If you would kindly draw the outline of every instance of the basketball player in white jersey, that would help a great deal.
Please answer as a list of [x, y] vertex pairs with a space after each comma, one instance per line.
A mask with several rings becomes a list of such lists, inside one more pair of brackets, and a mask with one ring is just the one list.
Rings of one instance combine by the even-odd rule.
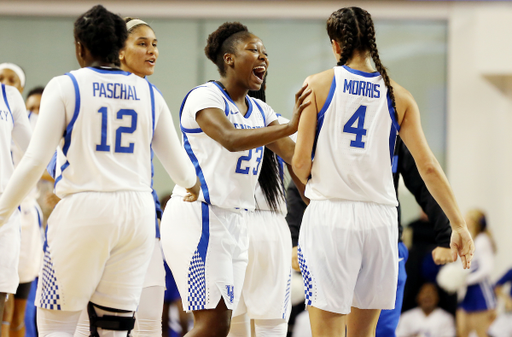
[[56, 181], [56, 192], [61, 199], [48, 221], [44, 264], [36, 298], [39, 335], [44, 336], [57, 334], [72, 336], [81, 312], [87, 307], [91, 323], [91, 336], [125, 336], [134, 326], [133, 315], [139, 301], [143, 283], [153, 249], [155, 234], [155, 206], [151, 193], [151, 146], [159, 157], [172, 179], [192, 192], [184, 197], [188, 200], [196, 200], [199, 187], [193, 168], [180, 146], [169, 111], [162, 96], [144, 79], [116, 68], [120, 50], [127, 38], [126, 23], [119, 17], [98, 4], [76, 20], [74, 30], [77, 61], [83, 68], [55, 78], [48, 83], [42, 98], [40, 115], [34, 138], [0, 199], [0, 224], [4, 224], [19, 202], [39, 178], [60, 141], [65, 141], [62, 149], [66, 160]]
[[395, 301], [398, 268], [396, 195], [393, 185], [391, 160], [397, 131], [414, 157], [423, 180], [450, 220], [453, 231], [451, 242], [453, 259], [459, 254], [465, 268], [470, 268], [474, 245], [444, 173], [428, 146], [421, 128], [418, 108], [411, 94], [389, 78], [379, 58], [372, 19], [369, 13], [356, 7], [338, 9], [327, 21], [327, 30], [338, 65], [333, 69], [308, 77], [305, 82], [311, 87], [314, 104], [306, 108], [300, 123], [297, 145], [293, 160], [293, 168], [298, 177], [307, 184], [305, 194], [311, 201], [305, 213], [299, 239], [299, 261], [303, 277], [313, 336], [344, 336], [347, 313], [351, 313], [347, 326], [349, 336], [374, 336], [380, 309], [393, 309]]
[[247, 262], [248, 244], [247, 230], [244, 219], [248, 211], [255, 209], [254, 190], [259, 173], [265, 145], [290, 163], [295, 143], [286, 137], [294, 133], [301, 111], [308, 103], [303, 103], [309, 92], [302, 88], [297, 95], [292, 119], [289, 124], [279, 125], [274, 111], [265, 103], [247, 96], [248, 90], [259, 90], [269, 64], [264, 45], [258, 37], [248, 32], [247, 27], [237, 22], [223, 24], [208, 37], [205, 53], [217, 66], [221, 77], [220, 81], [209, 82], [193, 89], [184, 99], [180, 112], [181, 129], [183, 133], [184, 146], [195, 167], [201, 183], [201, 193], [198, 202], [184, 204], [182, 200], [185, 190], [179, 186], [175, 188], [173, 196], [167, 205], [162, 222], [162, 243], [166, 259], [175, 277], [185, 310], [194, 312], [195, 324], [189, 335], [202, 335], [226, 336], [229, 332], [231, 313], [236, 307], [240, 297]]
[[[13, 172], [13, 164], [11, 154], [11, 143], [13, 139], [15, 143], [24, 153], [29, 143], [31, 134], [31, 128], [27, 116], [22, 96], [16, 88], [2, 83], [0, 85], [0, 197], [4, 194], [8, 182]], [[8, 216], [3, 219], [3, 226], [0, 226], [0, 317], [3, 317], [4, 306], [7, 294], [14, 294], [18, 287], [19, 282], [18, 269], [21, 236], [20, 235], [21, 228], [20, 219], [20, 213], [15, 204], [15, 210]]]
[[[155, 220], [156, 239], [154, 249], [149, 267], [145, 277], [140, 302], [135, 315], [135, 324], [132, 335], [136, 337], [143, 336], [151, 336], [158, 337], [162, 336], [162, 325], [161, 321], [165, 289], [165, 273], [163, 257], [161, 248], [158, 221]], [[125, 18], [128, 33], [128, 37], [123, 48], [120, 52], [120, 59], [121, 69], [128, 72], [133, 73], [140, 77], [144, 78], [153, 74], [158, 55], [157, 41], [154, 30], [145, 22], [139, 19], [129, 18]], [[90, 333], [88, 315], [85, 309], [80, 318], [75, 336], [80, 336], [87, 337]], [[162, 211], [155, 191], [153, 189], [153, 194], [155, 201], [157, 216], [160, 220]]]
[[[32, 283], [38, 275], [41, 266], [42, 256], [42, 212], [37, 200], [39, 193], [38, 187], [34, 187], [30, 193], [26, 196], [20, 205], [21, 238], [20, 249], [18, 273], [19, 277], [19, 284], [18, 288], [13, 296], [9, 298], [5, 308], [2, 326], [5, 336], [9, 330], [9, 337], [23, 337], [25, 333], [24, 319], [26, 306]], [[11, 63], [2, 63], [0, 66], [0, 82], [9, 85], [13, 85], [20, 93], [23, 93], [26, 81], [26, 76], [22, 68], [15, 64]], [[24, 152], [13, 143], [11, 149], [13, 162], [15, 167], [19, 163]], [[37, 114], [35, 114], [27, 108], [28, 119], [33, 131], [37, 121]], [[32, 96], [32, 92], [28, 92], [27, 99]]]
[[[284, 192], [284, 161], [269, 150], [265, 148], [261, 171], [255, 191], [256, 207], [255, 212], [248, 212], [247, 217], [247, 228], [249, 239], [248, 263], [240, 301], [233, 314], [230, 331], [228, 337], [251, 337], [251, 323], [254, 323], [254, 330], [257, 337], [266, 336], [284, 337], [287, 333], [289, 319], [291, 311], [291, 254], [292, 246], [291, 235], [285, 217], [287, 213], [287, 207]], [[264, 83], [259, 91], [250, 91], [248, 95], [266, 102], [265, 87], [266, 77]], [[278, 115], [278, 121], [282, 124], [289, 122], [286, 118]], [[294, 139], [295, 134], [290, 137]]]

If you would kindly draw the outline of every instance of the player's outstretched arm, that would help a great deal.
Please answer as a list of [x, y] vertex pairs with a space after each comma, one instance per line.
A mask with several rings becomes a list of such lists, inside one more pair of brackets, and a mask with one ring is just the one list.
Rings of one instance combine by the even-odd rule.
[[170, 112], [162, 97], [158, 95], [158, 101], [160, 109], [160, 113], [156, 122], [152, 145], [156, 155], [173, 181], [177, 184], [191, 190], [193, 195], [198, 181], [194, 167], [190, 159], [181, 145], [174, 126]]
[[419, 109], [414, 99], [410, 93], [402, 87], [393, 82], [398, 116], [400, 125], [400, 136], [410, 151], [415, 161], [421, 176], [431, 194], [439, 204], [450, 221], [452, 228], [452, 233], [450, 245], [452, 253], [452, 257], [455, 261], [457, 255], [461, 257], [464, 269], [470, 267], [474, 251], [474, 245], [461, 212], [456, 202], [453, 192], [443, 171], [429, 147], [423, 132], [420, 119]]
[[[316, 87], [311, 84], [311, 100], [313, 104], [308, 105], [304, 110], [302, 114], [298, 129], [297, 140], [295, 147], [295, 151], [292, 160], [292, 167], [295, 174], [300, 181], [305, 185], [311, 172], [312, 164], [312, 160], [311, 156], [315, 137], [315, 133], [317, 122], [317, 113], [318, 113], [316, 101]], [[310, 77], [305, 80], [305, 84], [308, 85]]]
[[207, 108], [197, 112], [196, 116], [196, 120], [203, 132], [216, 141], [229, 151], [234, 152], [247, 150], [266, 145], [284, 137], [290, 136], [297, 131], [298, 123], [303, 110], [310, 104], [306, 99], [310, 94], [305, 85], [296, 95], [296, 102], [293, 116], [289, 123], [285, 124], [280, 124], [276, 123], [264, 128], [252, 129], [236, 129], [226, 116], [223, 111], [217, 108]]
[[13, 117], [14, 121], [14, 125], [12, 133], [12, 137], [16, 145], [23, 153], [27, 150], [32, 134], [32, 129], [29, 122], [25, 106], [25, 104], [21, 95], [17, 89], [13, 87], [6, 86], [6, 93], [8, 102], [10, 102]]
[[[39, 180], [59, 143], [65, 130], [66, 111], [64, 101], [61, 95], [61, 87], [56, 78], [49, 82], [42, 97], [39, 117], [38, 122], [27, 150], [8, 183], [4, 192], [0, 198], [0, 226], [3, 225], [36, 183]], [[70, 88], [74, 87], [70, 83]]]

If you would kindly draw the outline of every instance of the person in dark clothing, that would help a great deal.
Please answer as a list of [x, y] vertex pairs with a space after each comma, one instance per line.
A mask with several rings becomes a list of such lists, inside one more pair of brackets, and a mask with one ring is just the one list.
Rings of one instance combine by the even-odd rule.
[[[418, 171], [412, 156], [400, 137], [397, 137], [393, 159], [392, 163], [395, 189], [398, 195], [399, 176], [402, 175], [406, 187], [414, 196], [417, 202], [430, 219], [430, 232], [434, 231], [436, 246], [432, 253], [432, 259], [437, 264], [445, 264], [452, 261], [450, 250], [451, 227], [448, 219], [428, 190]], [[408, 251], [402, 240], [403, 228], [401, 224], [400, 206], [398, 206], [399, 246], [399, 271], [396, 304], [394, 310], [382, 310], [378, 321], [376, 337], [395, 336], [395, 332], [402, 309], [404, 294], [405, 281], [407, 277], [405, 266], [408, 256]], [[303, 195], [291, 181], [287, 191], [287, 199], [288, 213], [286, 217], [292, 235], [293, 253], [292, 267], [298, 271], [297, 250], [299, 233], [303, 214], [306, 207]], [[412, 300], [417, 296], [414, 294]]]

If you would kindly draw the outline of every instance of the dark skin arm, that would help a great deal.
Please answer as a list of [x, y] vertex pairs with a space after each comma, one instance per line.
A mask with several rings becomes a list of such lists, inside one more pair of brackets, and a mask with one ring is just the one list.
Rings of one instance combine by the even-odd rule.
[[304, 108], [310, 104], [310, 101], [304, 102], [310, 93], [304, 85], [296, 95], [294, 110], [292, 118], [288, 124], [279, 124], [276, 120], [267, 127], [256, 129], [236, 129], [225, 115], [224, 111], [217, 108], [207, 108], [196, 113], [196, 120], [202, 130], [211, 138], [218, 142], [230, 152], [242, 151], [259, 147], [272, 143], [269, 148], [282, 157], [285, 161], [290, 162], [294, 146], [293, 141], [284, 139], [297, 131], [299, 118]]

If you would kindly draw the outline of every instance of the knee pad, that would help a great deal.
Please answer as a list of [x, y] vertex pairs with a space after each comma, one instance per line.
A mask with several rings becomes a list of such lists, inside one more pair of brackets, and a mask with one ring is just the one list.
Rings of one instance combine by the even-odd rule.
[[127, 331], [127, 337], [134, 326], [135, 322], [134, 314], [130, 317], [123, 316], [105, 315], [99, 317], [96, 312], [95, 307], [103, 311], [115, 313], [129, 313], [130, 311], [123, 310], [105, 307], [89, 302], [87, 308], [88, 315], [89, 317], [91, 337], [100, 337], [97, 329], [100, 328], [106, 330], [123, 331]]

